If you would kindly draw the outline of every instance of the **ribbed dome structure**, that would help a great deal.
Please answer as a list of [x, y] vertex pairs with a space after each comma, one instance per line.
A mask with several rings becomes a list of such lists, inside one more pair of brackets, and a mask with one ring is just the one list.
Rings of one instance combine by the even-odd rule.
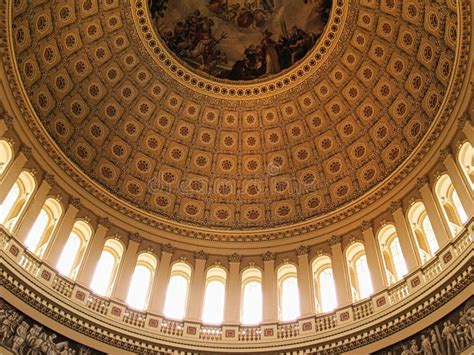
[[[419, 347], [427, 354], [457, 354], [470, 348], [466, 319], [474, 310], [469, 291], [472, 284], [474, 171], [472, 1], [450, 0], [2, 0], [0, 4], [0, 341], [5, 350], [17, 354], [37, 351], [32, 340], [58, 333], [62, 341], [49, 340], [57, 351], [124, 353], [309, 353], [392, 354]], [[39, 322], [49, 329], [41, 335]]]

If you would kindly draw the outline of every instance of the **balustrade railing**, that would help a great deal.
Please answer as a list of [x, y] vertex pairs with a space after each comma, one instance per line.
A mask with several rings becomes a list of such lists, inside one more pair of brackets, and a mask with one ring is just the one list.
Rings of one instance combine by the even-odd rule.
[[279, 339], [292, 338], [298, 336], [300, 332], [299, 331], [299, 324], [297, 323], [287, 323], [285, 324], [279, 324], [277, 330], [277, 335]]
[[123, 321], [128, 324], [137, 327], [141, 328], [145, 327], [146, 313], [133, 310], [129, 309], [127, 309], [124, 313]]
[[441, 261], [437, 258], [433, 258], [433, 260], [429, 261], [426, 265], [422, 267], [424, 279], [425, 279], [425, 282], [428, 282], [433, 279], [440, 274], [443, 269], [442, 266]]
[[240, 327], [239, 330], [239, 341], [246, 342], [258, 341], [261, 340], [261, 330], [260, 326], [255, 326], [251, 327], [245, 326], [247, 327]]
[[74, 283], [59, 275], [55, 275], [53, 280], [52, 287], [54, 290], [67, 297], [67, 298], [71, 298], [72, 292], [74, 288]]
[[163, 320], [162, 324], [161, 322], [160, 332], [167, 335], [177, 336], [181, 336], [183, 335], [184, 323], [180, 321], [170, 320]]
[[23, 254], [21, 256], [18, 264], [30, 274], [35, 277], [38, 275], [38, 272], [41, 265], [41, 262], [37, 260], [35, 256], [31, 254], [28, 250], [25, 250]]
[[[446, 258], [450, 249], [455, 257], [466, 251], [473, 244], [470, 229], [471, 222], [458, 236], [439, 251], [435, 257], [416, 271], [387, 289], [389, 301], [389, 305], [397, 307], [398, 303], [411, 295], [407, 280], [417, 272], [421, 272], [424, 281], [428, 283], [437, 278], [443, 271], [450, 259]], [[30, 252], [14, 239], [5, 229], [0, 226], [0, 252], [15, 256], [19, 255], [17, 261], [19, 266], [26, 271], [29, 275], [38, 276], [40, 270], [44, 270], [52, 276], [51, 288], [65, 297], [77, 302], [72, 295], [76, 285], [73, 281], [58, 274], [35, 255]], [[167, 336], [184, 337], [184, 321], [171, 320], [155, 315], [125, 307], [121, 322], [130, 326], [141, 328], [145, 328], [149, 317], [160, 319], [158, 332]], [[83, 290], [85, 295], [85, 306], [90, 310], [106, 317], [115, 315], [114, 319], [117, 320], [116, 314], [110, 314], [110, 308], [114, 312], [110, 299], [95, 295], [87, 290]], [[235, 326], [232, 338], [236, 338], [240, 342], [260, 342], [264, 336], [263, 332], [264, 326]], [[339, 326], [336, 315], [336, 311], [314, 316], [315, 332], [327, 332]], [[367, 299], [352, 305], [353, 317], [355, 321], [373, 316], [377, 314], [374, 309], [373, 296]], [[202, 341], [212, 341], [217, 342], [222, 341], [226, 334], [221, 326], [200, 325], [198, 336]], [[301, 333], [298, 321], [290, 323], [281, 323], [276, 325], [276, 337], [281, 340], [298, 337]], [[20, 246], [20, 250], [16, 249], [14, 255], [10, 246], [13, 241]], [[41, 282], [44, 277], [36, 277]]]
[[365, 318], [373, 314], [373, 304], [372, 299], [369, 299], [357, 304], [353, 304], [353, 309], [354, 319], [357, 320]]
[[219, 326], [215, 326], [201, 325], [200, 330], [199, 338], [204, 340], [211, 341], [218, 341], [222, 340], [222, 328]]
[[391, 288], [390, 288], [388, 293], [389, 293], [390, 302], [391, 304], [395, 304], [400, 301], [406, 298], [409, 294], [408, 286], [405, 280], [403, 280], [397, 284]]
[[94, 311], [104, 315], [108, 313], [109, 308], [110, 304], [110, 300], [105, 299], [92, 294], [90, 294], [87, 300], [86, 304], [88, 308]]
[[336, 324], [336, 319], [337, 319], [334, 313], [330, 313], [330, 314], [322, 316], [316, 316], [316, 331], [319, 332], [323, 332], [331, 329], [336, 327], [337, 323]]

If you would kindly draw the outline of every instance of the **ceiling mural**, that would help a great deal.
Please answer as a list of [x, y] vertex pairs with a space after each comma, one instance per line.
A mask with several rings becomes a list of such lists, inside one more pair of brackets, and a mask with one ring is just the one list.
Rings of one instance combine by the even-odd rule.
[[289, 68], [306, 56], [319, 40], [329, 19], [332, 4], [332, 0], [195, 0], [149, 0], [149, 8], [157, 32], [170, 50], [194, 69], [218, 78], [233, 80], [249, 80], [268, 77]]

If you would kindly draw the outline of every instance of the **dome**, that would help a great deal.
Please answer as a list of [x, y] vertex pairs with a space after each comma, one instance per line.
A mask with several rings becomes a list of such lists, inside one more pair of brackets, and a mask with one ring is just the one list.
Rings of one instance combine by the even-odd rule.
[[[466, 289], [469, 285], [474, 187], [472, 115], [472, 5], [461, 1], [371, 0], [59, 0], [8, 0], [0, 5], [0, 267], [8, 277], [9, 294], [0, 306], [6, 313], [19, 312], [32, 324], [45, 318], [50, 331], [103, 352], [261, 352], [302, 351], [318, 353], [376, 352], [403, 339], [402, 328], [420, 344], [433, 328], [440, 343], [446, 317], [458, 325], [464, 322], [458, 311], [472, 312]], [[15, 352], [13, 334], [5, 348]], [[446, 347], [461, 350], [461, 340]], [[383, 351], [398, 351], [404, 344]]]
[[[426, 16], [413, 4], [399, 8], [391, 1], [377, 9], [370, 5], [339, 1], [277, 2], [277, 8], [268, 9], [262, 5], [236, 1], [224, 6], [222, 2], [182, 1], [172, 5], [164, 1], [138, 2], [125, 7], [116, 1], [102, 7], [86, 1], [79, 10], [67, 3], [34, 9], [35, 23], [28, 27], [25, 21], [32, 15], [21, 0], [14, 9], [15, 44], [16, 60], [25, 89], [54, 149], [70, 167], [70, 175], [82, 180], [85, 188], [110, 205], [111, 196], [125, 213], [136, 213], [164, 225], [179, 223], [192, 231], [194, 225], [216, 231], [270, 230], [284, 226], [313, 228], [330, 223], [373, 203], [396, 186], [398, 181], [410, 171], [431, 145], [434, 126], [442, 130], [446, 100], [457, 97], [451, 82], [455, 56], [456, 28], [438, 4], [429, 5]], [[273, 74], [265, 73], [250, 81], [219, 78], [201, 66], [174, 47], [190, 42], [189, 48], [204, 46], [210, 33], [212, 53], [219, 50], [240, 55], [251, 47], [268, 48], [257, 58], [266, 67], [271, 47], [279, 61], [298, 44], [276, 47], [302, 30], [301, 41], [310, 36], [316, 38], [300, 50], [308, 52], [286, 69]], [[259, 27], [254, 23], [244, 28], [239, 25], [239, 16], [257, 11], [267, 20]], [[195, 33], [188, 29], [174, 29], [184, 21], [193, 22]], [[171, 29], [179, 32], [179, 38], [167, 39], [162, 36]], [[233, 7], [240, 9], [235, 18], [225, 20]], [[295, 16], [295, 6], [301, 7], [305, 16]], [[446, 21], [446, 33], [441, 37], [441, 21]], [[218, 44], [214, 43], [219, 33], [226, 34]], [[268, 36], [272, 47], [262, 44]], [[41, 45], [35, 45], [35, 38], [41, 39]]]

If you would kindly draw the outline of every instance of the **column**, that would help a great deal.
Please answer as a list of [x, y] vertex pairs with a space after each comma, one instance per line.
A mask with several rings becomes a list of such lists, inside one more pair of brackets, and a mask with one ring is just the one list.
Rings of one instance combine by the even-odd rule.
[[366, 256], [368, 267], [370, 271], [371, 279], [374, 292], [377, 292], [385, 288], [388, 284], [384, 270], [385, 269], [380, 249], [378, 242], [375, 237], [373, 230], [373, 226], [372, 222], [367, 221], [363, 221], [361, 227], [363, 236]]
[[49, 244], [45, 254], [46, 256], [46, 261], [50, 266], [54, 268], [57, 264], [59, 260], [61, 253], [68, 239], [74, 225], [76, 218], [78, 212], [80, 208], [80, 200], [77, 198], [70, 198], [68, 206], [55, 234]]
[[274, 323], [278, 321], [278, 302], [277, 281], [275, 271], [275, 254], [268, 251], [268, 252], [263, 255], [264, 269], [262, 278], [263, 314], [263, 323]]
[[174, 252], [174, 248], [169, 244], [162, 246], [162, 250], [161, 259], [159, 265], [155, 274], [149, 308], [151, 313], [152, 312], [163, 316], [167, 288], [170, 276], [171, 263], [171, 259]]
[[89, 243], [84, 257], [84, 261], [79, 271], [77, 281], [78, 283], [87, 288], [89, 288], [91, 284], [94, 273], [104, 247], [106, 237], [110, 227], [110, 221], [106, 218], [99, 218], [97, 227], [92, 239]]
[[416, 246], [415, 242], [411, 236], [409, 230], [402, 207], [401, 201], [394, 201], [391, 205], [391, 212], [393, 216], [398, 237], [400, 245], [407, 269], [408, 273], [418, 268], [421, 264], [420, 256]]
[[298, 261], [298, 272], [297, 276], [299, 292], [300, 304], [300, 313], [301, 317], [305, 317], [310, 316], [315, 314], [315, 304], [314, 289], [312, 286], [312, 274], [311, 269], [309, 264], [308, 251], [308, 247], [301, 246], [296, 250]]
[[0, 190], [0, 204], [2, 204], [11, 189], [18, 178], [22, 170], [26, 163], [32, 156], [31, 149], [27, 146], [23, 145], [12, 163], [7, 170], [4, 175], [0, 182], [1, 189]]
[[450, 177], [454, 187], [458, 195], [462, 205], [465, 211], [468, 216], [473, 216], [473, 204], [472, 200], [471, 189], [465, 184], [464, 179], [457, 163], [452, 153], [451, 147], [449, 146], [442, 150], [440, 154], [440, 158], [443, 162], [446, 168], [447, 168], [447, 172]]
[[143, 239], [141, 236], [135, 233], [129, 235], [128, 245], [124, 255], [123, 256], [121, 262], [121, 267], [116, 278], [113, 294], [114, 298], [121, 302], [126, 302], [128, 291], [135, 268], [137, 261], [139, 247]]
[[429, 178], [426, 176], [417, 179], [416, 187], [420, 192], [425, 208], [427, 214], [433, 229], [436, 238], [440, 248], [441, 248], [448, 243], [451, 233], [439, 206], [436, 201], [429, 184]]
[[341, 247], [342, 238], [339, 236], [332, 236], [328, 241], [331, 248], [332, 260], [332, 266], [334, 281], [336, 289], [336, 294], [338, 308], [339, 307], [345, 306], [351, 303], [350, 281], [348, 272], [347, 267], [347, 263], [342, 251], [342, 245]]
[[241, 288], [240, 265], [241, 257], [235, 253], [229, 256], [229, 271], [228, 278], [226, 283], [225, 307], [224, 312], [224, 324], [240, 324], [240, 308]]
[[25, 213], [21, 219], [16, 231], [14, 233], [17, 237], [18, 240], [22, 243], [24, 243], [28, 235], [43, 207], [45, 202], [48, 197], [49, 192], [55, 183], [53, 175], [46, 174], [43, 179], [40, 186], [32, 198]]
[[474, 147], [474, 128], [472, 124], [471, 125], [470, 117], [468, 113], [466, 113], [460, 117], [458, 121], [458, 128], [463, 131], [464, 134], [472, 146]]
[[203, 306], [205, 289], [205, 268], [208, 255], [202, 251], [195, 253], [195, 262], [190, 288], [186, 316], [187, 320], [196, 322], [200, 322], [202, 314], [202, 310]]

